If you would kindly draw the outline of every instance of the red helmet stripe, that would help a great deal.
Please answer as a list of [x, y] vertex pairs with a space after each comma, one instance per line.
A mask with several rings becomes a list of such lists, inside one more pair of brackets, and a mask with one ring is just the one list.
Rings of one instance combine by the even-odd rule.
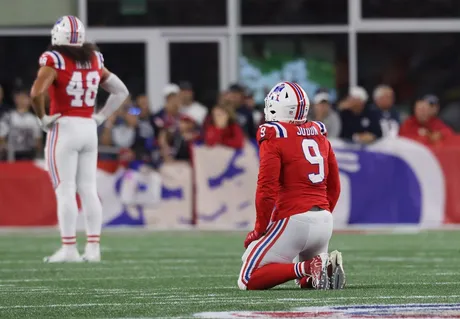
[[298, 118], [301, 112], [301, 108], [300, 106], [301, 102], [301, 98], [296, 88], [293, 84], [293, 83], [288, 82], [284, 82], [287, 84], [292, 88], [295, 93], [297, 101], [297, 108], [296, 112], [295, 119], [299, 119]]
[[304, 116], [306, 104], [306, 99], [302, 89], [301, 88], [297, 83], [293, 82], [292, 84], [297, 88], [299, 93], [301, 97], [300, 103], [301, 107], [301, 112], [298, 119], [300, 120]]

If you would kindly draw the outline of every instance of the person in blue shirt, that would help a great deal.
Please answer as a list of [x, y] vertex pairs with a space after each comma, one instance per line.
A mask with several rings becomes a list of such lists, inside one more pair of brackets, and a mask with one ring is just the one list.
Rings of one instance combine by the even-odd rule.
[[380, 118], [380, 123], [383, 137], [397, 137], [399, 132], [400, 124], [400, 116], [399, 111], [395, 109], [394, 104], [394, 91], [390, 86], [386, 85], [380, 85], [375, 88], [373, 93], [374, 107], [375, 111], [379, 114]]
[[361, 87], [350, 87], [349, 96], [339, 103], [339, 107], [342, 126], [340, 137], [344, 139], [353, 141], [357, 143], [365, 144], [369, 144], [382, 137], [379, 114], [370, 107], [366, 105], [368, 100], [368, 93]]
[[237, 117], [237, 121], [240, 126], [243, 130], [248, 138], [256, 138], [257, 127], [254, 122], [253, 114], [253, 110], [245, 104], [245, 100], [246, 92], [244, 87], [238, 84], [233, 84], [228, 89], [226, 98], [231, 104], [235, 110]]

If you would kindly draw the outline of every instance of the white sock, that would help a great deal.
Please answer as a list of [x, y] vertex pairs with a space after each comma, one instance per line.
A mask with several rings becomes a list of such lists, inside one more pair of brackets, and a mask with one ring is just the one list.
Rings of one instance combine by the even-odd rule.
[[99, 243], [102, 226], [102, 207], [99, 199], [97, 195], [96, 187], [94, 186], [84, 189], [82, 189], [79, 193], [83, 210], [83, 213], [85, 221], [87, 238], [88, 238], [88, 243]]
[[75, 187], [73, 187], [64, 183], [61, 183], [56, 190], [57, 201], [58, 207], [58, 218], [59, 226], [62, 242], [62, 244], [66, 246], [71, 245], [76, 245], [76, 226], [77, 222], [78, 210], [76, 199]]

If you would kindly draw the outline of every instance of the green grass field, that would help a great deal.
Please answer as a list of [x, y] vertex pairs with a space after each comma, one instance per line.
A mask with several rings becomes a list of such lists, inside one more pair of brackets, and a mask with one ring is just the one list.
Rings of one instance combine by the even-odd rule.
[[[341, 305], [437, 303], [452, 304], [460, 302], [460, 232], [455, 231], [384, 235], [380, 234], [335, 234], [329, 248], [343, 251], [349, 287], [340, 291], [310, 291], [297, 289], [292, 282], [271, 290], [254, 292], [237, 290], [236, 282], [241, 262], [243, 233], [191, 232], [150, 232], [146, 231], [110, 232], [103, 236], [103, 262], [96, 264], [44, 264], [41, 259], [59, 247], [58, 232], [24, 233], [0, 233], [0, 318], [165, 318], [172, 317], [189, 318], [200, 312], [247, 311], [291, 311], [297, 308]], [[450, 318], [460, 318], [460, 304], [454, 312], [450, 311]]]

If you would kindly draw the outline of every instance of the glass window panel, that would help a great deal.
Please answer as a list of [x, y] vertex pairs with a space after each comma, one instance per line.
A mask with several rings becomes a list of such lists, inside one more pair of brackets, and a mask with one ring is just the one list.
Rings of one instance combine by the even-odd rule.
[[2, 0], [0, 6], [0, 26], [8, 27], [42, 26], [51, 28], [52, 26], [60, 16], [67, 15], [78, 15], [78, 0]]
[[[170, 71], [170, 83], [178, 83], [185, 81], [192, 83], [196, 100], [211, 108], [215, 104], [219, 89], [219, 46], [217, 42], [203, 42], [187, 43], [173, 42], [169, 44], [170, 63], [169, 67]], [[184, 52], [187, 52], [187, 59], [184, 59]]]
[[50, 43], [50, 37], [26, 36], [28, 37], [2, 36], [0, 39], [0, 48], [8, 48], [4, 50], [0, 50], [0, 82], [5, 89], [5, 98], [8, 103], [12, 103], [11, 98], [11, 93], [15, 88], [22, 87], [29, 89], [36, 75], [38, 68], [38, 60], [41, 54], [45, 51]]
[[[146, 76], [145, 47], [145, 43], [98, 43], [98, 46], [104, 57], [104, 64], [110, 71], [114, 73], [125, 83], [133, 97], [146, 92]], [[100, 90], [100, 101], [104, 101], [107, 95], [105, 91]]]
[[90, 26], [221, 26], [226, 25], [226, 0], [133, 0], [88, 0], [88, 20]]
[[320, 35], [251, 35], [243, 36], [242, 51], [239, 74], [241, 82], [254, 92], [255, 99], [258, 104], [263, 104], [263, 100], [266, 94], [277, 82], [288, 80], [298, 82], [306, 91], [309, 96], [313, 95], [316, 90], [321, 87], [326, 87], [330, 89], [333, 96], [346, 93], [348, 85], [348, 47], [346, 34], [322, 34]]
[[405, 34], [358, 34], [358, 50], [359, 64], [358, 73], [359, 83], [364, 85], [370, 93], [376, 85], [383, 83], [392, 86], [395, 90], [397, 103], [408, 111], [415, 99], [426, 94], [437, 94], [442, 101], [441, 106], [460, 100], [460, 55], [460, 33], [410, 33]]
[[456, 0], [363, 0], [361, 2], [363, 18], [453, 18], [460, 17], [460, 1]]
[[347, 24], [348, 18], [348, 9], [347, 0], [240, 0], [241, 16], [242, 25], [250, 26], [263, 25], [314, 25], [337, 24]]

